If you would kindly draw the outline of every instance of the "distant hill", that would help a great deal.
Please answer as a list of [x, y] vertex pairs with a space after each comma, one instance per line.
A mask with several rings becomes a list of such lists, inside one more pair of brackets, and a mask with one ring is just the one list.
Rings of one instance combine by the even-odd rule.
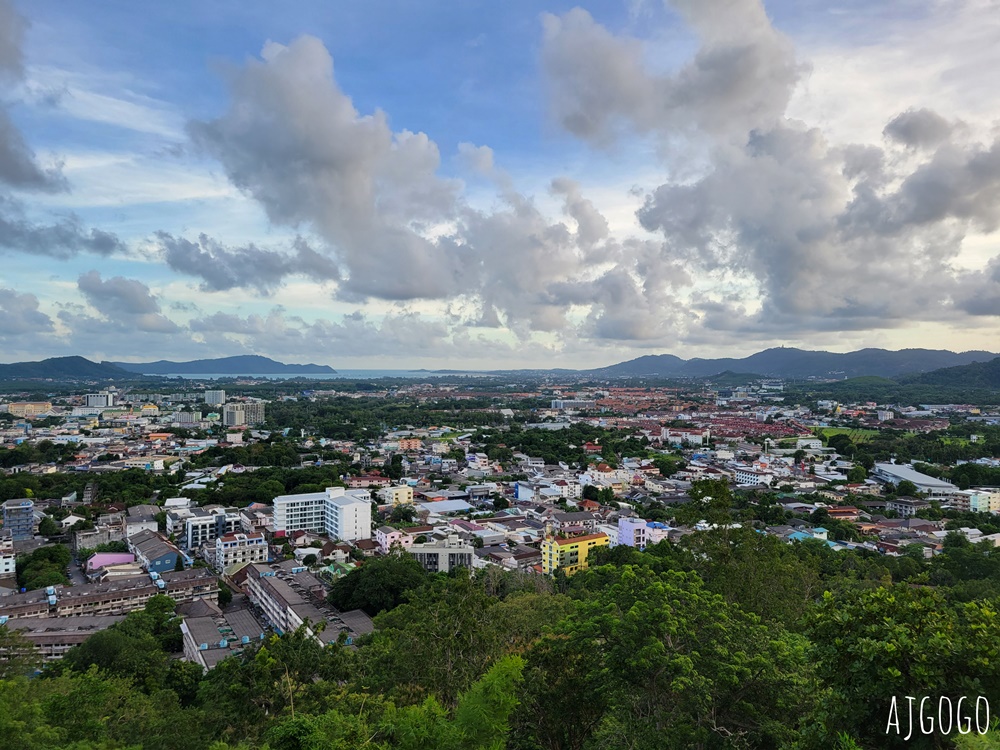
[[709, 359], [695, 358], [686, 361], [673, 355], [649, 355], [607, 367], [588, 371], [592, 374], [615, 377], [644, 376], [677, 377], [708, 377], [727, 371], [759, 373], [764, 376], [787, 378], [848, 378], [864, 376], [876, 376], [888, 378], [987, 361], [996, 358], [997, 354], [981, 351], [957, 353], [944, 350], [910, 349], [895, 351], [880, 349], [865, 349], [844, 354], [791, 348], [772, 348], [740, 359], [732, 358]]
[[145, 363], [111, 362], [104, 363], [130, 372], [151, 375], [230, 375], [234, 376], [249, 375], [302, 375], [306, 374], [325, 375], [337, 374], [335, 370], [326, 365], [307, 364], [303, 365], [282, 363], [262, 356], [252, 355], [238, 356], [180, 362], [163, 360]]
[[110, 363], [96, 363], [79, 356], [71, 356], [45, 359], [40, 361], [0, 364], [0, 379], [6, 380], [19, 379], [87, 380], [134, 378], [134, 374]]
[[949, 367], [906, 377], [900, 379], [900, 383], [918, 385], [933, 385], [968, 388], [1000, 389], [1000, 356], [986, 362], [976, 362], [965, 365]]

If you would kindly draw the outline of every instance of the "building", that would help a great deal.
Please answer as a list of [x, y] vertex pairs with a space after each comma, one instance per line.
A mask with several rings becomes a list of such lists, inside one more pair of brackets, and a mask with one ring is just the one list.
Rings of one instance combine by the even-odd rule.
[[150, 598], [158, 594], [167, 594], [179, 604], [205, 599], [216, 599], [219, 592], [218, 577], [213, 571], [203, 568], [195, 568], [188, 570], [145, 575], [66, 587], [61, 585], [0, 597], [0, 621], [30, 618], [59, 618], [75, 616], [123, 615], [143, 608]]
[[0, 579], [6, 579], [15, 577], [16, 573], [16, 556], [12, 537], [8, 531], [4, 530], [0, 530]]
[[32, 644], [45, 662], [55, 661], [62, 658], [69, 649], [82, 643], [93, 634], [104, 630], [124, 619], [124, 615], [101, 615], [97, 616], [73, 616], [60, 618], [56, 620], [48, 618], [35, 618], [19, 620], [16, 630]]
[[184, 658], [188, 661], [200, 665], [206, 673], [228, 656], [238, 654], [251, 643], [263, 640], [265, 636], [265, 629], [248, 610], [238, 610], [215, 616], [191, 617], [185, 618], [181, 625]]
[[471, 543], [466, 542], [456, 533], [450, 533], [443, 539], [410, 545], [409, 552], [428, 572], [435, 573], [439, 572], [448, 573], [458, 568], [473, 568], [474, 549]]
[[376, 529], [374, 541], [378, 544], [379, 550], [382, 554], [389, 554], [395, 544], [404, 549], [408, 549], [414, 540], [413, 536], [407, 531], [403, 531], [389, 526], [381, 526]]
[[872, 472], [873, 477], [883, 482], [897, 485], [903, 481], [908, 481], [914, 484], [919, 492], [930, 497], [945, 497], [958, 493], [958, 487], [951, 483], [919, 472], [908, 466], [888, 463], [876, 463]]
[[341, 487], [330, 487], [323, 492], [281, 496], [273, 499], [275, 533], [288, 533], [301, 530], [318, 532], [343, 541], [371, 540], [372, 536], [371, 521], [371, 500], [368, 490], [346, 490]]
[[217, 570], [221, 572], [234, 565], [249, 563], [262, 563], [267, 562], [269, 556], [267, 542], [263, 534], [259, 532], [247, 534], [241, 532], [226, 534], [215, 539], [214, 564]]
[[[214, 542], [218, 537], [241, 530], [241, 514], [234, 508], [223, 508], [217, 505], [196, 509], [183, 509], [184, 539], [187, 550], [195, 550], [203, 544]], [[181, 516], [181, 510], [168, 512], [168, 534], [171, 527], [175, 526], [176, 521], [170, 515]]]
[[97, 393], [87, 394], [84, 396], [86, 406], [92, 408], [110, 408], [116, 406], [117, 393], [105, 390]]
[[902, 518], [909, 518], [914, 516], [918, 511], [930, 508], [931, 506], [930, 502], [910, 497], [887, 498], [885, 505], [887, 511], [894, 511]]
[[226, 404], [223, 408], [223, 425], [228, 427], [251, 426], [262, 424], [265, 420], [265, 405], [263, 401], [246, 401]]
[[156, 532], [145, 530], [128, 538], [127, 542], [130, 552], [135, 555], [136, 561], [147, 572], [160, 574], [175, 570], [180, 554], [178, 548]]
[[36, 416], [50, 412], [52, 409], [52, 402], [17, 402], [8, 405], [8, 412], [15, 417], [27, 418]]
[[966, 499], [968, 503], [968, 510], [975, 512], [1000, 512], [1000, 487], [977, 487], [967, 490], [961, 491], [955, 494]]
[[10, 533], [11, 539], [15, 542], [29, 540], [33, 538], [36, 526], [34, 512], [34, 504], [32, 500], [25, 498], [8, 500], [3, 505], [3, 513], [4, 529]]
[[[320, 600], [310, 601], [309, 589], [311, 585], [301, 580], [302, 575], [318, 583], [314, 576], [304, 571], [298, 575], [289, 575], [269, 566], [255, 564], [249, 566], [245, 584], [246, 596], [260, 611], [265, 620], [279, 633], [293, 632], [305, 624], [308, 634], [325, 644], [335, 642], [343, 631], [349, 644], [356, 637], [374, 630], [371, 618], [359, 610], [341, 613], [332, 610]], [[309, 626], [325, 622], [327, 626], [317, 633]]]
[[647, 523], [645, 519], [634, 517], [620, 517], [618, 520], [618, 544], [636, 548], [642, 549], [648, 544], [647, 531]]
[[595, 400], [577, 399], [555, 399], [551, 401], [551, 408], [556, 410], [579, 409], [588, 409], [592, 410], [597, 408], [597, 404]]
[[204, 400], [207, 405], [212, 406], [217, 406], [225, 404], [226, 400], [226, 394], [225, 390], [206, 390], [204, 393]]
[[381, 504], [391, 505], [395, 506], [405, 504], [412, 504], [414, 500], [414, 495], [413, 488], [408, 485], [394, 485], [377, 490], [377, 496]]
[[543, 573], [552, 574], [557, 570], [563, 570], [567, 576], [587, 568], [589, 554], [594, 548], [608, 546], [609, 541], [607, 535], [600, 533], [573, 537], [561, 538], [550, 535], [543, 540], [541, 547]]

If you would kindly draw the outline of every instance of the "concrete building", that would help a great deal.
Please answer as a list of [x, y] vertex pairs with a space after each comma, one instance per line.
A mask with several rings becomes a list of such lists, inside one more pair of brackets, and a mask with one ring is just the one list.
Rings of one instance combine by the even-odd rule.
[[8, 411], [11, 416], [25, 418], [29, 418], [50, 412], [52, 409], [52, 402], [17, 402], [8, 405]]
[[226, 404], [223, 408], [223, 425], [227, 427], [254, 426], [261, 424], [265, 421], [265, 404], [261, 401], [247, 401]]
[[968, 510], [975, 512], [1000, 512], [1000, 487], [976, 487], [968, 490], [960, 491], [955, 495], [965, 498], [968, 503]]
[[263, 563], [267, 561], [269, 556], [267, 542], [263, 534], [259, 532], [247, 534], [241, 532], [226, 534], [215, 539], [214, 564], [217, 570], [222, 572], [234, 565], [248, 563]]
[[874, 478], [886, 483], [897, 485], [903, 481], [910, 481], [917, 487], [917, 491], [930, 497], [947, 497], [958, 492], [958, 487], [951, 483], [919, 472], [908, 466], [888, 463], [876, 463], [871, 474]]
[[330, 487], [323, 492], [281, 496], [274, 499], [274, 526], [276, 533], [287, 533], [302, 530], [324, 533], [332, 538], [348, 541], [368, 540], [372, 539], [371, 518], [371, 499], [367, 490], [346, 490], [341, 487]]
[[[184, 539], [187, 549], [191, 551], [195, 550], [204, 544], [214, 542], [218, 537], [241, 530], [241, 516], [238, 510], [234, 508], [225, 508], [216, 505], [197, 509], [185, 509], [183, 521], [184, 527]], [[176, 522], [170, 517], [175, 513], [180, 516], [181, 511], [168, 513], [168, 534]]]
[[547, 536], [541, 546], [542, 560], [542, 569], [544, 573], [551, 574], [560, 568], [567, 576], [587, 568], [589, 554], [594, 548], [607, 546], [609, 541], [607, 536], [603, 533], [564, 538], [552, 536]]
[[620, 517], [618, 520], [618, 544], [636, 548], [643, 549], [647, 544], [647, 523], [645, 519], [633, 517]]
[[8, 530], [0, 530], [0, 579], [7, 579], [15, 577], [16, 571], [16, 556], [12, 537]]
[[447, 573], [460, 567], [472, 569], [473, 565], [474, 548], [471, 544], [465, 541], [456, 533], [446, 535], [445, 539], [435, 540], [424, 543], [410, 545], [409, 552], [428, 572], [435, 573], [440, 572]]
[[34, 512], [34, 504], [32, 500], [25, 498], [8, 500], [3, 505], [3, 516], [4, 528], [15, 542], [29, 540], [34, 536], [36, 526]]
[[73, 616], [56, 619], [44, 618], [22, 619], [17, 621], [15, 629], [31, 643], [45, 662], [57, 661], [62, 658], [69, 649], [82, 643], [92, 635], [108, 628], [124, 619], [124, 615], [100, 615], [96, 616]]
[[265, 629], [248, 610], [238, 610], [215, 616], [191, 617], [185, 618], [181, 625], [184, 658], [188, 661], [200, 665], [206, 673], [228, 656], [239, 654], [252, 643], [262, 641], [265, 636]]
[[405, 504], [412, 504], [414, 500], [414, 495], [413, 488], [408, 485], [394, 485], [377, 490], [377, 496], [381, 504], [391, 505], [395, 506]]
[[226, 400], [226, 390], [206, 390], [204, 393], [204, 400], [207, 405], [212, 406], [217, 406], [225, 404]]
[[0, 597], [0, 621], [37, 618], [59, 618], [82, 615], [87, 616], [124, 614], [143, 608], [148, 600], [158, 594], [167, 594], [179, 604], [204, 599], [216, 599], [219, 593], [218, 578], [214, 572], [205, 568], [196, 568], [184, 571], [172, 571], [161, 574], [152, 574], [68, 587], [61, 585]]
[[902, 518], [909, 518], [915, 516], [916, 512], [932, 507], [928, 501], [910, 497], [900, 497], [892, 499], [892, 498], [886, 500], [886, 510], [896, 512]]
[[95, 393], [85, 395], [85, 406], [92, 408], [110, 408], [116, 406], [117, 396], [116, 392], [106, 390]]

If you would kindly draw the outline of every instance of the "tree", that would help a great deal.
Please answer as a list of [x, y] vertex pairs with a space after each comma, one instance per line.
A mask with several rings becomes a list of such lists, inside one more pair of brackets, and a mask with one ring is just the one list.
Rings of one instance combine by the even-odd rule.
[[595, 485], [588, 484], [583, 487], [582, 494], [582, 499], [586, 500], [599, 501], [599, 488]]
[[305, 566], [310, 567], [316, 565], [318, 561], [318, 558], [316, 554], [309, 554], [304, 557], [302, 562]]
[[226, 607], [230, 605], [233, 599], [233, 593], [229, 586], [224, 583], [220, 580], [219, 586], [218, 603], [219, 607], [224, 609]]
[[867, 472], [864, 467], [860, 465], [856, 465], [849, 470], [847, 476], [848, 482], [855, 484], [864, 482], [867, 477]]
[[42, 660], [33, 644], [19, 632], [12, 630], [6, 625], [0, 625], [0, 681], [30, 674], [41, 666]]
[[911, 480], [902, 480], [895, 486], [895, 493], [900, 496], [913, 496], [919, 493], [918, 487]]
[[329, 600], [331, 604], [341, 610], [361, 609], [372, 616], [394, 608], [404, 601], [406, 593], [427, 583], [427, 575], [420, 563], [406, 552], [398, 552], [383, 557], [367, 560], [365, 564], [337, 580], [330, 591]]
[[38, 531], [41, 536], [50, 537], [58, 535], [61, 531], [61, 527], [54, 519], [47, 515], [46, 515], [39, 524]]
[[416, 516], [416, 508], [410, 503], [396, 504], [392, 509], [389, 516], [390, 522], [397, 523], [412, 523]]
[[496, 494], [492, 496], [492, 506], [495, 511], [503, 510], [509, 508], [510, 504], [506, 497]]

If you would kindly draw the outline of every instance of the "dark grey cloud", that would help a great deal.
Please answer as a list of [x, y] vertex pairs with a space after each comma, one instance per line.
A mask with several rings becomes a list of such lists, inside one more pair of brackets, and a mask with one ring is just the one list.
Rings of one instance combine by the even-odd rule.
[[[104, 321], [125, 332], [176, 333], [181, 330], [179, 326], [161, 313], [160, 305], [147, 286], [138, 280], [115, 276], [104, 281], [98, 271], [92, 270], [80, 276], [78, 280], [78, 288], [90, 305], [103, 316]], [[90, 326], [93, 319], [85, 321], [84, 316], [77, 315], [63, 319], [81, 326]]]
[[13, 289], [5, 288], [0, 288], [0, 336], [7, 338], [24, 334], [41, 334], [52, 331], [54, 327], [53, 322], [49, 316], [39, 310], [39, 299], [33, 294], [19, 292]]
[[886, 126], [882, 133], [893, 140], [911, 147], [931, 147], [936, 146], [948, 138], [954, 130], [953, 125], [935, 112], [925, 108], [908, 110], [894, 117]]
[[126, 251], [126, 245], [114, 234], [95, 228], [87, 229], [76, 215], [65, 216], [50, 224], [38, 223], [27, 217], [21, 204], [0, 194], [0, 249], [64, 260], [82, 253], [87, 253], [104, 256]]
[[279, 288], [287, 276], [299, 274], [318, 281], [337, 281], [340, 277], [339, 268], [331, 258], [315, 250], [302, 237], [293, 242], [292, 253], [260, 248], [253, 244], [242, 247], [227, 247], [202, 233], [195, 242], [163, 232], [158, 232], [155, 237], [164, 254], [164, 259], [173, 270], [203, 279], [202, 288], [207, 291], [224, 291], [236, 288], [251, 288], [266, 295]]

